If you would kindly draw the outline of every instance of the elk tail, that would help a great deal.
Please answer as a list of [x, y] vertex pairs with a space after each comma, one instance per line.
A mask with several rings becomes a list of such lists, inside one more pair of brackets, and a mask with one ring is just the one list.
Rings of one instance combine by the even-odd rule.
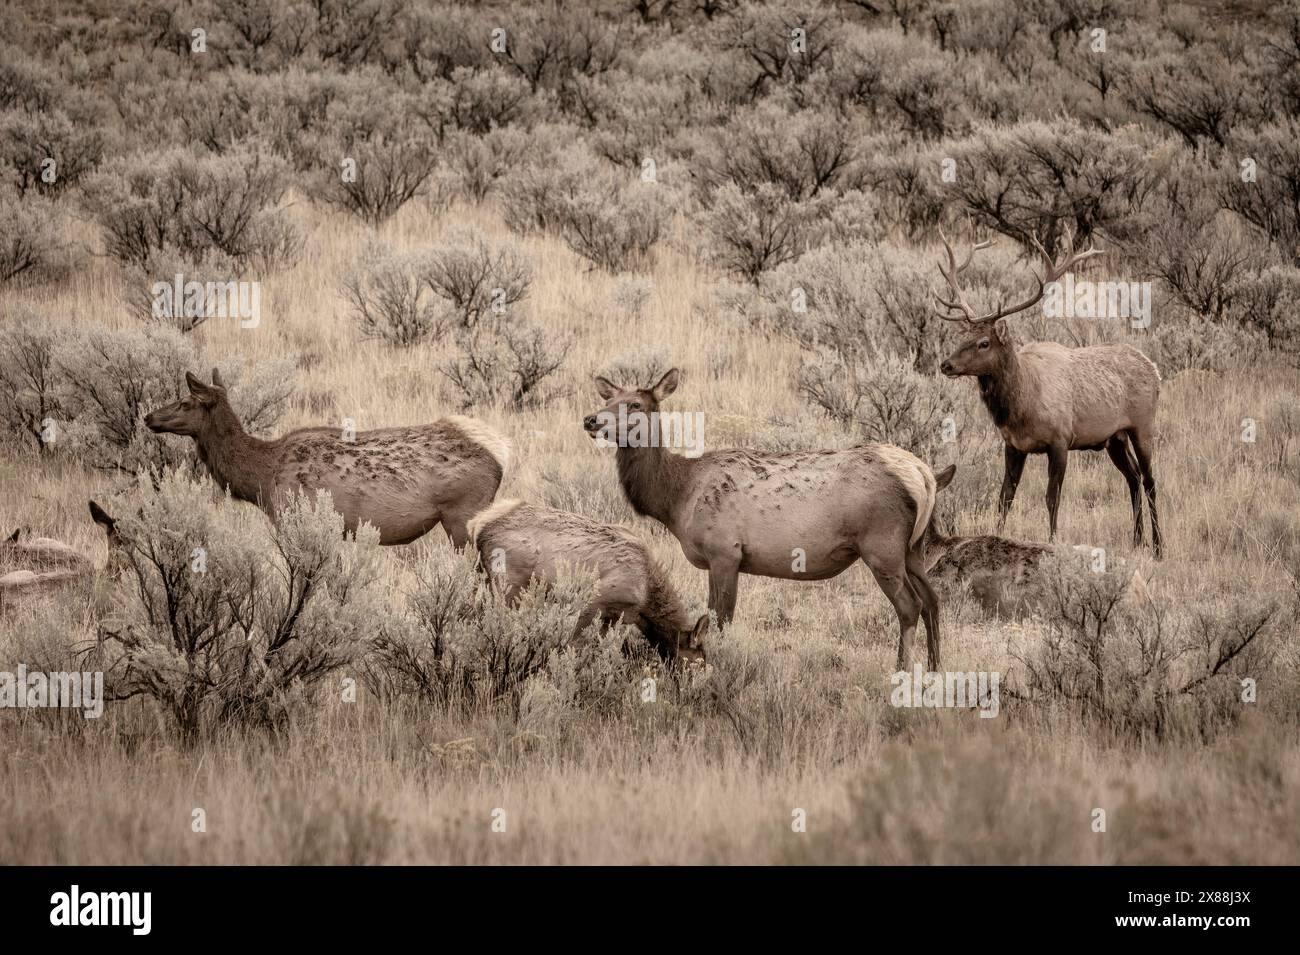
[[955, 465], [941, 472], [942, 481], [938, 480], [930, 467], [907, 451], [890, 445], [880, 445], [879, 450], [884, 463], [914, 501], [916, 513], [913, 529], [909, 541], [909, 548], [915, 548], [925, 535], [933, 515], [937, 491], [951, 480]]

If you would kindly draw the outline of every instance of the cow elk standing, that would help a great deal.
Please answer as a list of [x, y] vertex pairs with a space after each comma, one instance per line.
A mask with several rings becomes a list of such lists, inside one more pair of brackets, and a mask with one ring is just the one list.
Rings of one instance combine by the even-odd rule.
[[[922, 537], [935, 504], [936, 478], [927, 465], [903, 449], [884, 443], [843, 450], [773, 453], [739, 449], [708, 452], [695, 458], [669, 453], [662, 445], [659, 406], [679, 386], [680, 372], [672, 368], [652, 388], [624, 390], [602, 377], [595, 380], [606, 406], [583, 420], [589, 435], [617, 442], [616, 465], [621, 485], [634, 511], [663, 523], [678, 540], [688, 561], [709, 574], [709, 607], [724, 625], [734, 616], [739, 573], [785, 579], [824, 580], [838, 575], [861, 558], [896, 611], [900, 623], [899, 668], [909, 668], [918, 619], [924, 617], [930, 670], [940, 668], [939, 607], [922, 564]], [[613, 435], [616, 421], [633, 423], [625, 434]]]
[[279, 499], [284, 493], [329, 491], [349, 533], [365, 522], [380, 530], [380, 544], [392, 545], [412, 542], [440, 523], [458, 549], [469, 539], [465, 523], [494, 499], [508, 461], [508, 448], [504, 439], [473, 419], [455, 416], [425, 425], [361, 431], [348, 438], [337, 428], [314, 427], [297, 430], [267, 441], [246, 434], [229, 402], [226, 388], [215, 369], [211, 386], [186, 373], [190, 396], [149, 413], [145, 423], [152, 431], [192, 436], [200, 457], [220, 487], [237, 499], [257, 504], [273, 519]]
[[623, 622], [640, 630], [663, 658], [683, 662], [704, 662], [703, 637], [710, 623], [707, 613], [696, 619], [689, 616], [666, 575], [641, 542], [625, 529], [599, 523], [580, 515], [512, 500], [496, 502], [469, 521], [470, 536], [493, 585], [511, 598], [535, 579], [555, 583], [561, 564], [595, 571], [599, 587], [595, 600], [585, 610], [578, 624], [579, 631], [598, 618], [608, 623]]
[[1093, 248], [1075, 253], [1067, 240], [1065, 254], [1056, 262], [1034, 241], [1047, 266], [1035, 293], [1023, 302], [978, 316], [960, 288], [959, 277], [976, 252], [992, 242], [977, 244], [959, 266], [951, 245], [941, 234], [948, 260], [938, 266], [952, 293], [951, 300], [936, 296], [947, 311], [941, 318], [962, 323], [973, 333], [940, 367], [947, 377], [974, 376], [978, 382], [980, 395], [1004, 441], [1005, 472], [999, 499], [999, 530], [1006, 521], [1028, 454], [1048, 455], [1047, 505], [1051, 540], [1055, 538], [1058, 510], [1069, 450], [1105, 450], [1128, 484], [1134, 517], [1133, 544], [1141, 545], [1143, 537], [1141, 491], [1144, 487], [1151, 514], [1152, 547], [1157, 559], [1162, 551], [1152, 463], [1153, 435], [1160, 384], [1159, 370], [1142, 352], [1126, 343], [1072, 348], [1052, 342], [1037, 342], [1015, 348], [1006, 317], [1033, 307], [1043, 297], [1046, 284], [1058, 281], [1075, 264], [1101, 252]]

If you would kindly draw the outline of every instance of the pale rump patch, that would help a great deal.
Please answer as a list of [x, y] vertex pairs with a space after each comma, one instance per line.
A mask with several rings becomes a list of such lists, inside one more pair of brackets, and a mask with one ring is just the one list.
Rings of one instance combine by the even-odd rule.
[[486, 450], [497, 462], [504, 476], [508, 466], [511, 451], [509, 442], [500, 434], [478, 420], [464, 416], [454, 415], [444, 419], [459, 429], [466, 437]]
[[916, 503], [917, 514], [909, 544], [914, 545], [921, 538], [929, 522], [935, 501], [936, 491], [936, 482], [932, 471], [926, 464], [904, 449], [891, 445], [876, 445], [876, 452], [881, 460], [900, 481]]
[[494, 502], [470, 518], [466, 525], [472, 545], [477, 546], [480, 531], [493, 522], [517, 508], [522, 502], [518, 499], [502, 499]]

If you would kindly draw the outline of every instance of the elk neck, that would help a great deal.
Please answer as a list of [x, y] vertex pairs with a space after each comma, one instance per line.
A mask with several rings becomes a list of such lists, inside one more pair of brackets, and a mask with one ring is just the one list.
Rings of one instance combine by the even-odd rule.
[[213, 408], [202, 431], [195, 437], [199, 457], [222, 490], [228, 490], [235, 499], [261, 505], [264, 491], [273, 486], [269, 454], [276, 442], [258, 439], [247, 434], [229, 404], [223, 400]]
[[642, 615], [650, 625], [666, 638], [671, 636], [674, 631], [682, 632], [691, 630], [694, 622], [658, 564], [651, 561], [648, 576], [648, 598]]
[[619, 447], [616, 453], [618, 475], [627, 499], [637, 514], [653, 518], [670, 527], [675, 506], [684, 496], [694, 465], [693, 460], [671, 453], [660, 447]]
[[1020, 368], [1015, 351], [1008, 346], [1004, 351], [998, 368], [991, 374], [978, 376], [978, 382], [980, 397], [993, 419], [995, 426], [1000, 428], [1009, 424], [1015, 416], [1021, 392]]

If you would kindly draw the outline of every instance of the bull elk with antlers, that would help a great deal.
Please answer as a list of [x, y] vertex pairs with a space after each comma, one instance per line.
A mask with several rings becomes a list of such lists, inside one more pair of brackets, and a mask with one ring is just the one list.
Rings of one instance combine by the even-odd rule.
[[1153, 432], [1161, 378], [1155, 365], [1139, 350], [1125, 343], [1074, 348], [1051, 342], [1034, 342], [1017, 349], [1011, 339], [1006, 318], [1035, 306], [1043, 297], [1046, 285], [1056, 282], [1076, 264], [1101, 252], [1093, 247], [1076, 252], [1067, 237], [1066, 250], [1056, 262], [1035, 239], [1034, 243], [1046, 266], [1036, 291], [1022, 302], [979, 316], [968, 302], [958, 279], [978, 251], [992, 245], [990, 240], [975, 245], [960, 265], [949, 241], [940, 233], [947, 255], [939, 267], [953, 297], [935, 296], [946, 312], [939, 317], [962, 324], [973, 333], [940, 366], [947, 377], [974, 376], [978, 382], [980, 395], [1004, 441], [1005, 471], [999, 499], [999, 529], [1006, 521], [1028, 454], [1048, 455], [1047, 502], [1051, 540], [1055, 537], [1058, 510], [1069, 450], [1105, 450], [1128, 484], [1134, 517], [1133, 544], [1140, 545], [1143, 539], [1141, 492], [1144, 488], [1150, 509], [1152, 545], [1157, 559], [1162, 551], [1152, 464]]

